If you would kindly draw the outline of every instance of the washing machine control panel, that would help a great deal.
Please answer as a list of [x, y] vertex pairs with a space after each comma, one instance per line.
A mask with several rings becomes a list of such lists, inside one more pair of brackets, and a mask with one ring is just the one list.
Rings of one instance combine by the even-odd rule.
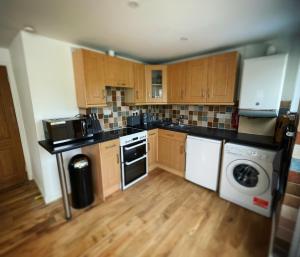
[[273, 161], [274, 156], [274, 152], [266, 150], [257, 149], [250, 147], [238, 145], [226, 144], [225, 147], [224, 151], [227, 153], [240, 156], [248, 159], [258, 159], [264, 161]]

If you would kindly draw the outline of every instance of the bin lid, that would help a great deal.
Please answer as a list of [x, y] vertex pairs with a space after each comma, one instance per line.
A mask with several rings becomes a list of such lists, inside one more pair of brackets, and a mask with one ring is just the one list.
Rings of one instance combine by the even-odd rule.
[[74, 168], [79, 169], [81, 169], [87, 167], [89, 164], [87, 159], [83, 159], [76, 161], [74, 164]]

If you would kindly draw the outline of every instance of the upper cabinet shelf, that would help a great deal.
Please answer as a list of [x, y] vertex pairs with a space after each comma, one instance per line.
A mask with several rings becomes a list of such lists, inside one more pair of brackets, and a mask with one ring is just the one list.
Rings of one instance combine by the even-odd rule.
[[134, 104], [162, 104], [166, 103], [183, 104], [204, 104], [233, 105], [235, 101], [238, 63], [238, 52], [231, 52], [193, 60], [167, 65], [146, 65], [99, 53], [83, 49], [76, 49], [73, 53], [73, 60], [78, 107], [83, 108], [88, 108], [106, 105], [106, 86], [129, 88], [125, 91], [128, 98], [128, 102]]

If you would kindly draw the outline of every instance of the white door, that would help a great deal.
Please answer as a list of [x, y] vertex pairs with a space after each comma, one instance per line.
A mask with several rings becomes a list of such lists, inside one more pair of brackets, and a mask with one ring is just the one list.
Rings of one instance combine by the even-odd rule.
[[188, 136], [187, 139], [186, 164], [186, 179], [201, 186], [208, 188], [212, 190], [216, 191], [217, 187], [219, 172], [220, 155], [221, 147], [221, 141], [197, 137]]

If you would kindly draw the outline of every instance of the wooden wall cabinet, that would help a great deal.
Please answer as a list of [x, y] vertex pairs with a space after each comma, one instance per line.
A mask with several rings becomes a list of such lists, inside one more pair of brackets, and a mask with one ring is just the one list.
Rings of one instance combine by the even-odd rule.
[[176, 175], [183, 177], [185, 176], [185, 147], [187, 134], [183, 133], [170, 131], [166, 130], [158, 129], [158, 161], [159, 167], [168, 171]]
[[133, 88], [133, 62], [132, 62], [122, 59], [115, 57], [109, 56], [105, 56], [105, 72], [104, 70], [105, 78], [105, 85], [108, 86], [118, 87]]
[[157, 167], [157, 162], [158, 154], [157, 150], [158, 146], [158, 129], [156, 129], [148, 131], [148, 171], [151, 171]]
[[188, 62], [179, 62], [181, 63], [177, 63], [168, 65], [168, 71], [167, 69], [168, 77], [168, 103], [181, 103], [185, 102], [186, 93], [185, 91], [187, 75], [187, 68]]
[[220, 104], [233, 105], [235, 100], [236, 83], [238, 64], [238, 52], [230, 52], [209, 57], [168, 65], [168, 102], [173, 103], [200, 104]]
[[238, 52], [231, 52], [223, 54], [219, 55], [216, 55], [209, 58], [208, 67], [208, 82], [207, 99], [207, 103], [224, 103], [233, 104], [235, 99], [236, 80], [237, 76], [238, 60]]
[[146, 103], [146, 94], [145, 75], [145, 64], [135, 63], [133, 64], [134, 78], [134, 102], [137, 103]]
[[190, 103], [206, 103], [206, 95], [208, 84], [208, 60], [207, 58], [203, 58], [201, 59], [193, 60], [188, 62], [187, 80], [186, 89], [185, 102]]
[[82, 108], [86, 108], [106, 105], [105, 79], [104, 78], [105, 55], [95, 52], [82, 49], [78, 49], [73, 52], [73, 63], [75, 82], [77, 101], [78, 107]]
[[115, 139], [117, 140], [112, 140], [102, 143], [82, 148], [82, 152], [88, 156], [91, 160], [92, 164], [93, 184], [96, 199], [104, 201], [106, 197], [119, 190], [120, 190], [121, 181], [120, 158], [120, 150], [119, 139]]
[[166, 103], [167, 101], [167, 66], [165, 65], [146, 65], [145, 68], [146, 91], [147, 94], [146, 99], [147, 103]]

